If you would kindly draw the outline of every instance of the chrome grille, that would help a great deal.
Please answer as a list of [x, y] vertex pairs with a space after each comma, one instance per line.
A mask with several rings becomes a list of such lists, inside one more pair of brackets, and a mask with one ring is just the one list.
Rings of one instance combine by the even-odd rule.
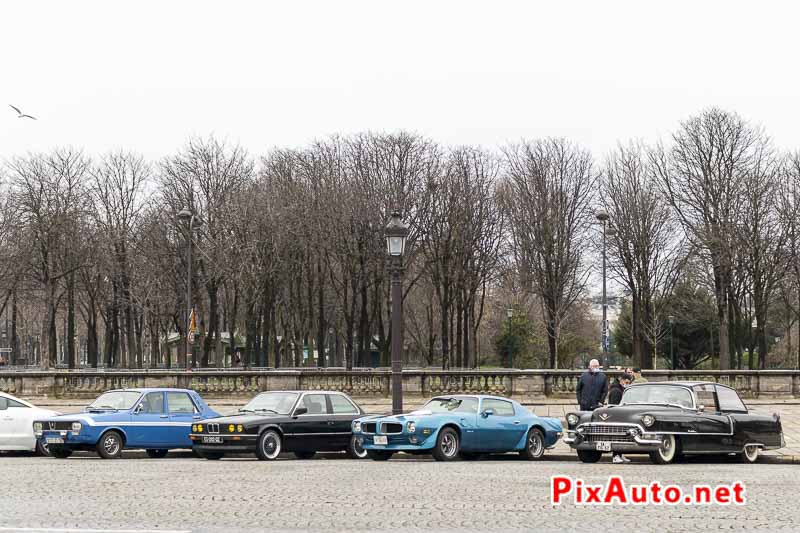
[[207, 425], [207, 429], [208, 433], [218, 434], [219, 432], [219, 424], [217, 423], [208, 423]]
[[381, 432], [385, 434], [397, 434], [402, 433], [403, 427], [402, 429], [402, 424], [398, 423], [381, 423]]
[[636, 425], [612, 425], [595, 424], [582, 426], [584, 438], [584, 442], [594, 443], [595, 442], [635, 443], [634, 438], [627, 432], [632, 428], [636, 428]]

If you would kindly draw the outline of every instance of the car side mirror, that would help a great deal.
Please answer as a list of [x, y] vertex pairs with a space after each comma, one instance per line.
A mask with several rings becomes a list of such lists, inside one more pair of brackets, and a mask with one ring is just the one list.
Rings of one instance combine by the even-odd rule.
[[296, 408], [293, 416], [297, 416], [305, 414], [308, 412], [308, 408], [304, 406], [302, 406]]
[[705, 409], [705, 406], [701, 404], [697, 406], [697, 411], [703, 413]]
[[481, 414], [483, 418], [486, 418], [491, 415], [494, 415], [494, 409], [490, 408], [489, 409], [485, 409]]
[[142, 404], [138, 404], [140, 405], [137, 405], [133, 412], [133, 414], [137, 415], [141, 413], [143, 409], [143, 405]]

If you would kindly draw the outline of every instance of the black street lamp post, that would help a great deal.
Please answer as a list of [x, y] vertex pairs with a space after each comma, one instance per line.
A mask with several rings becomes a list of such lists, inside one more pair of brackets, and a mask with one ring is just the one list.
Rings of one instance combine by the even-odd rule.
[[508, 320], [509, 336], [509, 345], [508, 349], [509, 355], [509, 368], [514, 368], [513, 355], [513, 336], [512, 329], [513, 309], [509, 307], [506, 312]]
[[391, 286], [391, 344], [392, 414], [401, 414], [403, 410], [402, 371], [403, 333], [402, 300], [403, 295], [402, 282], [404, 268], [403, 257], [409, 227], [403, 222], [399, 211], [394, 211], [386, 228], [385, 233], [390, 264]]
[[603, 210], [598, 210], [595, 215], [597, 219], [601, 222], [603, 227], [602, 254], [602, 322], [601, 329], [602, 357], [601, 366], [606, 369], [607, 363], [609, 341], [609, 337], [607, 311], [607, 288], [606, 284], [607, 276], [607, 245], [607, 236], [613, 236], [616, 232], [611, 227], [607, 228], [609, 217], [608, 213]]
[[191, 331], [192, 313], [193, 308], [192, 301], [192, 260], [193, 234], [194, 230], [202, 224], [200, 220], [189, 207], [185, 207], [177, 214], [177, 218], [187, 223], [187, 245], [186, 258], [187, 262], [186, 323], [186, 345], [185, 368], [190, 369], [193, 365], [192, 347], [193, 345], [193, 332]]
[[675, 318], [672, 314], [668, 316], [668, 321], [670, 328], [670, 357], [672, 370], [677, 370], [677, 362], [674, 350], [674, 334], [673, 334]]

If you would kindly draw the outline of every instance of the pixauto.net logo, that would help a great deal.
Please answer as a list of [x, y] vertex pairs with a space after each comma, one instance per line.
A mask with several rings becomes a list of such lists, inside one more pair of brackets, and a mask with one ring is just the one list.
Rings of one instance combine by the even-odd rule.
[[551, 504], [560, 505], [565, 502], [579, 505], [745, 505], [745, 485], [739, 481], [714, 486], [706, 485], [695, 485], [685, 491], [679, 485], [663, 484], [659, 481], [653, 481], [648, 484], [626, 484], [621, 476], [612, 474], [604, 484], [589, 484], [580, 479], [574, 479], [570, 476], [551, 476]]

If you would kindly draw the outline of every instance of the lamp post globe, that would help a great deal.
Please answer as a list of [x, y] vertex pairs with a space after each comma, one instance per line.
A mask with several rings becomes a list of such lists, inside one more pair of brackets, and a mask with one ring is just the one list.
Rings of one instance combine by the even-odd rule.
[[404, 267], [403, 258], [409, 230], [407, 225], [403, 221], [399, 211], [394, 211], [386, 227], [385, 232], [387, 251], [390, 260], [389, 267], [391, 282], [391, 355], [392, 397], [392, 414], [401, 414], [403, 409], [402, 374], [403, 331], [402, 302], [402, 279]]

